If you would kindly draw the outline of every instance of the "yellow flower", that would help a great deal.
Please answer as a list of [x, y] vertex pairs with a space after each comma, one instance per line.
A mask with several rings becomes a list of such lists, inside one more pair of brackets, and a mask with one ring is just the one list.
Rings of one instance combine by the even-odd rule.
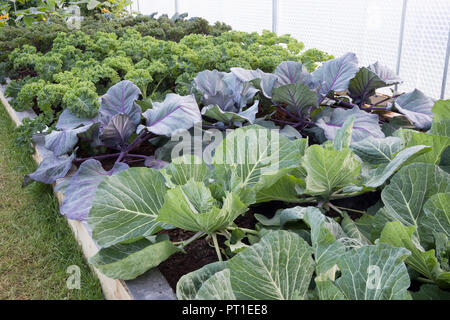
[[101, 11], [103, 13], [110, 13], [110, 11], [108, 9], [104, 8], [102, 8]]
[[0, 15], [0, 20], [4, 20], [2, 19], [8, 20], [9, 18], [9, 13], [5, 14], [7, 15]]

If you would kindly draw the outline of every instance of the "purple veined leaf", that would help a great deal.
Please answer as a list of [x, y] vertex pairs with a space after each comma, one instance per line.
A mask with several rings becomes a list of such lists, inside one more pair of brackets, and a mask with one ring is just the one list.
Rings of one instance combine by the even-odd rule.
[[244, 83], [237, 78], [234, 74], [228, 73], [223, 76], [223, 80], [226, 84], [228, 88], [231, 92], [231, 96], [233, 100], [234, 104], [234, 110], [229, 110], [227, 111], [237, 112], [246, 106], [253, 99], [255, 95], [259, 90], [254, 87], [249, 83]]
[[101, 125], [99, 121], [91, 126], [90, 125], [89, 129], [83, 132], [78, 133], [78, 137], [80, 140], [90, 142], [91, 146], [95, 148], [96, 147], [103, 146], [103, 142], [100, 139], [100, 127]]
[[199, 72], [194, 79], [194, 83], [198, 91], [207, 96], [212, 97], [218, 94], [227, 90], [227, 84], [223, 81], [223, 77], [225, 73], [214, 70], [204, 70], [206, 71]]
[[[195, 99], [194, 95], [184, 96], [179, 96], [181, 95], [171, 93], [167, 95], [163, 102], [153, 102], [153, 108], [146, 111], [143, 114], [147, 121], [146, 129], [150, 132], [160, 135], [170, 136], [177, 130], [189, 129], [194, 126], [194, 124], [202, 121], [202, 119], [199, 108]], [[138, 131], [142, 131], [142, 126], [138, 126]]]
[[360, 141], [371, 135], [376, 138], [385, 138], [384, 134], [381, 130], [378, 115], [368, 113], [359, 109], [356, 105], [353, 109], [349, 109], [333, 108], [335, 109], [328, 108], [323, 111], [317, 116], [316, 125], [324, 130], [325, 137], [329, 140], [334, 140], [338, 131], [344, 124], [347, 119], [353, 116], [354, 120], [352, 131], [352, 137], [351, 141], [352, 143]]
[[105, 95], [101, 97], [101, 104], [99, 110], [100, 119], [103, 126], [107, 126], [111, 120], [115, 115], [120, 113], [128, 115], [134, 125], [138, 125], [141, 120], [141, 108], [135, 102], [141, 93], [140, 89], [132, 82], [127, 80], [123, 80], [110, 88]]
[[368, 67], [368, 69], [374, 73], [384, 82], [388, 85], [390, 85], [399, 84], [403, 82], [401, 78], [392, 70], [387, 67], [388, 66], [381, 65], [378, 61]]
[[279, 87], [278, 81], [278, 77], [272, 74], [267, 74], [263, 76], [259, 82], [259, 85], [264, 96], [270, 99], [272, 98], [272, 93], [274, 88]]
[[279, 86], [289, 84], [300, 83], [298, 82], [304, 83], [312, 89], [318, 86], [321, 83], [316, 80], [313, 77], [306, 69], [301, 62], [290, 61], [286, 61], [279, 64], [276, 69], [274, 73], [278, 78], [278, 82]]
[[248, 122], [252, 124], [255, 120], [256, 114], [258, 111], [258, 106], [259, 102], [257, 99], [254, 104], [245, 110], [237, 113], [235, 112], [229, 112], [221, 110], [218, 105], [210, 105], [202, 108], [201, 114], [207, 117], [218, 121], [223, 123], [238, 122]]
[[128, 164], [118, 163], [109, 171], [104, 170], [100, 162], [94, 159], [90, 159], [82, 163], [75, 175], [70, 180], [65, 190], [65, 195], [59, 211], [68, 218], [75, 220], [85, 220], [87, 217], [92, 205], [98, 185], [108, 176], [112, 176], [129, 168]]
[[237, 114], [240, 115], [242, 117], [246, 118], [249, 123], [252, 124], [255, 122], [256, 115], [258, 111], [259, 100], [255, 100], [254, 104], [246, 109], [242, 111], [241, 111]]
[[87, 125], [75, 129], [71, 129], [58, 131], [56, 130], [45, 136], [45, 147], [53, 152], [55, 156], [60, 156], [68, 153], [72, 151], [79, 140], [78, 138], [78, 134], [88, 131], [92, 125], [93, 124]]
[[386, 87], [392, 85], [401, 83], [402, 81], [393, 71], [377, 62], [368, 67], [364, 67], [359, 70], [356, 74], [354, 78], [350, 80], [349, 87], [349, 95], [351, 96], [355, 103], [362, 104], [366, 103], [370, 96], [375, 95], [375, 90], [381, 88]]
[[194, 79], [195, 88], [202, 94], [202, 102], [204, 106], [211, 105], [218, 105], [222, 110], [231, 112], [235, 111], [233, 96], [233, 94], [231, 90], [223, 79], [225, 74], [216, 70], [206, 70], [199, 73]]
[[85, 126], [94, 124], [94, 123], [98, 122], [98, 116], [95, 117], [90, 119], [88, 118], [83, 118], [81, 119], [72, 113], [67, 109], [65, 109], [61, 114], [57, 122], [56, 127], [59, 130], [68, 130], [77, 128], [81, 126]]
[[309, 88], [305, 83], [299, 82], [298, 83], [285, 85], [273, 89], [273, 95], [272, 99], [275, 103], [280, 104], [286, 105], [286, 109], [291, 112], [295, 114], [300, 115], [307, 113], [311, 107], [317, 107], [317, 93]]
[[242, 82], [248, 82], [253, 81], [253, 80], [262, 78], [262, 77], [268, 73], [266, 73], [259, 69], [253, 70], [247, 70], [240, 67], [234, 67], [229, 70]]
[[55, 156], [59, 156], [71, 152], [78, 142], [78, 135], [87, 131], [98, 121], [98, 117], [81, 119], [76, 116], [67, 109], [65, 109], [61, 114], [56, 125], [57, 130], [53, 131], [49, 134], [45, 136], [45, 147], [53, 152]]
[[120, 150], [126, 146], [130, 137], [136, 130], [136, 125], [132, 123], [131, 119], [125, 114], [116, 114], [110, 121], [108, 125], [103, 128], [100, 135], [100, 139], [106, 146]]
[[68, 172], [72, 166], [72, 162], [75, 157], [75, 152], [73, 152], [71, 156], [65, 155], [57, 157], [53, 153], [48, 155], [40, 164], [35, 172], [25, 176], [24, 186], [29, 184], [32, 180], [40, 182], [47, 184], [53, 184], [57, 179], [65, 177]]
[[324, 62], [322, 66], [318, 69], [313, 72], [312, 74], [315, 79], [323, 84], [319, 91], [323, 98], [331, 91], [343, 91], [347, 90], [350, 81], [355, 75], [359, 69], [357, 64], [358, 62], [357, 58], [355, 54], [349, 52], [338, 58]]
[[146, 167], [151, 168], [158, 170], [165, 168], [169, 163], [165, 161], [156, 159], [156, 157], [154, 156], [150, 156], [145, 159], [144, 164]]
[[435, 100], [427, 96], [419, 90], [417, 89], [409, 93], [404, 94], [397, 98], [394, 103], [395, 108], [414, 124], [417, 128], [426, 130], [431, 127], [433, 115], [432, 110]]

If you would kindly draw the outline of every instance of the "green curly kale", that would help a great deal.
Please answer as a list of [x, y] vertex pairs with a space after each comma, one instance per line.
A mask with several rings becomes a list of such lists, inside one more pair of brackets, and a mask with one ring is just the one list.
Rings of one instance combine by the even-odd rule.
[[53, 121], [53, 117], [49, 117], [43, 114], [42, 114], [33, 119], [25, 118], [22, 121], [22, 125], [18, 126], [15, 130], [17, 137], [15, 140], [15, 144], [30, 154], [33, 154], [35, 151], [31, 143], [32, 139], [35, 134], [40, 133], [47, 129], [47, 125]]
[[153, 80], [151, 76], [149, 71], [144, 69], [135, 69], [130, 71], [126, 74], [124, 79], [126, 80], [130, 80], [131, 81], [138, 86], [142, 93], [144, 100], [147, 96], [148, 86]]
[[9, 56], [9, 59], [13, 65], [15, 69], [33, 69], [37, 59], [43, 54], [41, 52], [37, 53], [36, 48], [30, 45], [24, 45], [23, 47], [15, 49]]
[[99, 98], [96, 92], [95, 87], [89, 82], [81, 82], [74, 88], [72, 88], [65, 93], [62, 103], [64, 108], [66, 108], [71, 112], [81, 118], [89, 118], [94, 117], [97, 113], [100, 105]]
[[[183, 26], [191, 26], [194, 33], [180, 37], [182, 31], [176, 29], [184, 24], [183, 18], [171, 20], [166, 17], [151, 20], [141, 17], [142, 21], [172, 32], [163, 37], [180, 40], [176, 42], [157, 39], [154, 34], [144, 28], [128, 28], [118, 31], [99, 27], [97, 32], [78, 31], [67, 33], [60, 32], [55, 37], [52, 49], [43, 54], [30, 45], [25, 45], [13, 51], [10, 55], [13, 71], [18, 74], [18, 78], [32, 74], [35, 83], [22, 87], [14, 103], [17, 109], [38, 108], [44, 113], [50, 114], [61, 108], [67, 108], [80, 117], [89, 117], [97, 114], [98, 104], [98, 96], [103, 95], [113, 85], [124, 79], [134, 82], [140, 88], [144, 98], [159, 99], [162, 93], [175, 92], [185, 95], [191, 93], [191, 83], [196, 74], [204, 70], [215, 70], [229, 72], [231, 67], [240, 67], [246, 69], [260, 69], [265, 72], [273, 72], [282, 61], [302, 61], [311, 72], [319, 63], [332, 57], [316, 49], [303, 51], [305, 45], [288, 35], [277, 36], [275, 33], [265, 30], [261, 34], [236, 31], [222, 33], [217, 36], [210, 35], [209, 25], [202, 20], [193, 20]], [[50, 84], [55, 86], [45, 87]]]
[[46, 84], [46, 81], [42, 80], [31, 82], [26, 83], [21, 89], [13, 103], [13, 108], [17, 111], [24, 111], [34, 107], [36, 99], [39, 93]]
[[35, 69], [38, 74], [44, 79], [48, 81], [52, 81], [53, 75], [62, 71], [63, 63], [62, 55], [57, 53], [50, 53], [36, 59], [35, 62]]
[[47, 84], [40, 90], [37, 96], [37, 103], [39, 108], [43, 113], [48, 115], [53, 114], [53, 110], [57, 109], [62, 103], [63, 98], [66, 92], [69, 91], [70, 87], [64, 85], [58, 84]]

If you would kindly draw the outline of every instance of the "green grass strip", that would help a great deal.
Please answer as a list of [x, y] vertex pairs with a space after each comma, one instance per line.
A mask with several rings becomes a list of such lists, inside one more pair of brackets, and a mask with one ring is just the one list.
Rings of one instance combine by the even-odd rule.
[[[74, 237], [64, 217], [59, 214], [59, 206], [50, 186], [34, 183], [23, 190], [21, 186], [24, 175], [35, 170], [36, 165], [31, 156], [25, 151], [14, 145], [15, 136], [14, 125], [0, 102], [0, 299], [103, 299], [100, 284], [94, 273], [90, 270]], [[67, 272], [67, 268], [72, 265], [80, 267], [80, 289], [68, 289], [66, 283], [70, 276], [75, 274]]]

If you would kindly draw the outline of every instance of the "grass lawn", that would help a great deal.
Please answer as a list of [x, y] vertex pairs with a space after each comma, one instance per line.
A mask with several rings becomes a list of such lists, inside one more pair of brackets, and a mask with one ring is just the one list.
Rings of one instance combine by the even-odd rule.
[[[21, 187], [24, 175], [33, 171], [37, 167], [31, 156], [15, 146], [14, 125], [0, 102], [0, 299], [103, 299], [99, 282], [88, 266], [64, 217], [59, 214], [58, 204], [50, 186], [34, 183], [23, 189]], [[81, 276], [81, 288], [69, 290], [66, 286], [66, 281], [71, 274], [66, 273], [67, 268], [72, 265], [80, 266]]]

